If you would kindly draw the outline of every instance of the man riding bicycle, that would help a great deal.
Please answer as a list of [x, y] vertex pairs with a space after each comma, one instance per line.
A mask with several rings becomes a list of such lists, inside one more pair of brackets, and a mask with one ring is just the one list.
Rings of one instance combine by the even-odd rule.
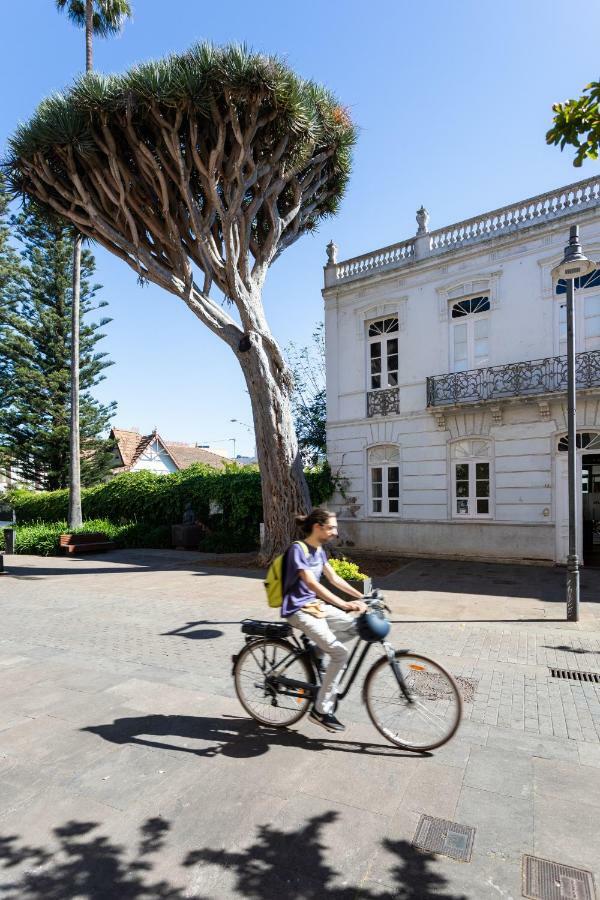
[[[290, 624], [299, 629], [316, 644], [323, 655], [330, 659], [323, 673], [321, 686], [309, 719], [332, 733], [344, 731], [345, 727], [334, 715], [338, 683], [348, 662], [349, 652], [344, 643], [350, 641], [356, 636], [355, 621], [350, 612], [364, 613], [367, 608], [360, 593], [334, 572], [327, 560], [323, 545], [337, 536], [337, 520], [334, 514], [322, 508], [316, 508], [308, 515], [295, 518], [303, 534], [302, 542], [293, 543], [286, 553], [281, 614]], [[354, 599], [349, 602], [339, 598], [319, 582], [323, 574], [331, 584]]]

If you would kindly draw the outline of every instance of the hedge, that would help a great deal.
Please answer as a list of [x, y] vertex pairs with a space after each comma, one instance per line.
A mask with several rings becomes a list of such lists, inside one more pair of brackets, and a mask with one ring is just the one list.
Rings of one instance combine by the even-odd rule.
[[[196, 464], [186, 469], [169, 475], [160, 475], [147, 471], [124, 473], [104, 484], [82, 490], [82, 510], [84, 520], [105, 519], [118, 526], [127, 523], [142, 523], [146, 526], [162, 527], [181, 522], [186, 505], [190, 503], [198, 519], [209, 527], [212, 533], [205, 541], [216, 543], [226, 538], [233, 550], [257, 547], [262, 511], [260, 475], [256, 468], [232, 465], [221, 471], [201, 464]], [[65, 523], [68, 509], [68, 491], [39, 492], [12, 490], [7, 497], [15, 510], [18, 526], [33, 523]], [[321, 505], [332, 495], [335, 485], [329, 467], [305, 472], [313, 505]]]

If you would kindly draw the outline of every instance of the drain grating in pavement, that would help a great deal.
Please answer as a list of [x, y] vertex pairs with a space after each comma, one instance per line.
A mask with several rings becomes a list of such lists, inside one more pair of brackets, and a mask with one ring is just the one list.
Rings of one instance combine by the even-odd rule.
[[572, 867], [536, 857], [525, 855], [523, 859], [523, 877], [522, 890], [523, 896], [535, 900], [595, 900], [596, 896], [593, 877], [592, 873], [582, 869]]
[[429, 816], [422, 815], [413, 840], [413, 845], [423, 850], [444, 855], [465, 862], [470, 862], [475, 830], [474, 828], [450, 821]]
[[600, 673], [579, 671], [580, 670], [573, 670], [550, 668], [551, 677], [567, 680], [600, 684]]

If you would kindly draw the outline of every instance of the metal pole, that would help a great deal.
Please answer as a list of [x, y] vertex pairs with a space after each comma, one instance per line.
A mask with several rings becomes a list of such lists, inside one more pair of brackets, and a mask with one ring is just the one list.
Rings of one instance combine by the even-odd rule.
[[575, 329], [574, 300], [574, 279], [566, 278], [567, 302], [567, 358], [568, 380], [567, 390], [568, 396], [568, 483], [569, 505], [569, 550], [567, 562], [567, 621], [578, 621], [580, 592], [579, 583], [579, 560], [577, 550], [577, 542], [579, 520], [578, 515], [579, 500], [577, 478], [576, 411]]

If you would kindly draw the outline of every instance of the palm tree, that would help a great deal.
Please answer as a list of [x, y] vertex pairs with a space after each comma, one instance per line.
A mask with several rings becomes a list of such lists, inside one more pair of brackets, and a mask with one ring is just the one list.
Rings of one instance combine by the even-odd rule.
[[[80, 319], [80, 278], [82, 237], [79, 233], [74, 240], [73, 258], [72, 307], [71, 410], [70, 437], [70, 468], [68, 525], [72, 529], [82, 525], [80, 463], [79, 386], [79, 341]], [[85, 28], [86, 48], [86, 73], [93, 69], [93, 36], [106, 37], [119, 33], [126, 19], [132, 15], [132, 10], [128, 0], [56, 0], [56, 7], [61, 12], [66, 11], [68, 17], [76, 26]]]

